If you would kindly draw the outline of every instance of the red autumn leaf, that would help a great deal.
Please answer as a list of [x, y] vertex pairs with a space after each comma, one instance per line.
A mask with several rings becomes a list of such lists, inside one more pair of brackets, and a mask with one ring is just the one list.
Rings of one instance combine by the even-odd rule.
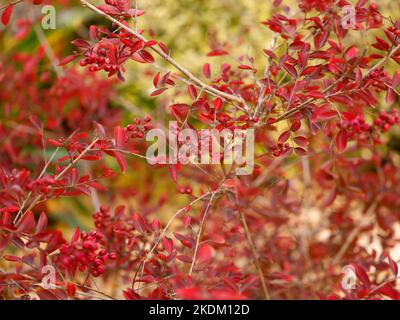
[[199, 246], [197, 255], [196, 260], [199, 263], [204, 263], [208, 261], [212, 258], [214, 250], [210, 245], [206, 244], [203, 244]]
[[203, 65], [203, 73], [206, 78], [210, 78], [211, 77], [211, 73], [210, 64], [207, 63]]
[[115, 157], [122, 172], [122, 173], [126, 173], [127, 169], [127, 166], [125, 158], [122, 153], [118, 152], [115, 152]]
[[19, 262], [22, 260], [19, 257], [11, 255], [6, 255], [2, 257], [4, 258], [3, 259], [7, 261], [14, 262]]
[[303, 156], [307, 155], [307, 151], [303, 148], [299, 147], [295, 147], [294, 149], [295, 153], [301, 156]]
[[120, 10], [116, 7], [109, 5], [105, 4], [97, 7], [100, 10], [106, 13], [111, 15], [115, 15], [120, 14]]
[[357, 277], [362, 283], [368, 287], [369, 287], [371, 283], [370, 282], [367, 272], [365, 271], [363, 267], [357, 264], [353, 264], [354, 269]]
[[223, 103], [221, 99], [221, 97], [220, 99], [219, 97], [215, 99], [214, 102], [214, 107], [216, 111], [220, 111], [220, 110], [222, 107]]
[[45, 230], [47, 226], [47, 217], [45, 213], [43, 211], [40, 215], [39, 219], [36, 226], [36, 233], [40, 233], [44, 231], [46, 231]]
[[228, 53], [228, 52], [224, 50], [216, 49], [217, 50], [213, 50], [206, 55], [209, 57], [220, 56], [227, 55]]
[[21, 219], [17, 227], [18, 232], [25, 233], [29, 233], [34, 227], [35, 229], [35, 220], [32, 211], [28, 211]]
[[165, 237], [162, 241], [163, 248], [170, 254], [172, 253], [173, 249], [173, 240], [171, 239], [169, 239]]
[[153, 84], [156, 89], [158, 86], [159, 81], [160, 77], [160, 72], [157, 72], [155, 76], [154, 75]]
[[253, 70], [253, 68], [247, 65], [239, 65], [238, 68], [244, 70]]
[[135, 228], [140, 232], [144, 232], [145, 230], [144, 220], [143, 219], [139, 214], [135, 213], [134, 213], [132, 217], [132, 220]]
[[76, 286], [72, 283], [68, 283], [67, 286], [67, 292], [69, 297], [74, 297], [76, 293]]
[[165, 54], [169, 55], [170, 53], [170, 51], [168, 47], [163, 43], [159, 41], [158, 44], [159, 46]]
[[337, 135], [335, 140], [336, 148], [339, 153], [341, 153], [346, 149], [348, 136], [347, 132], [343, 130], [341, 130]]
[[296, 136], [298, 137], [294, 137], [294, 139], [293, 139], [295, 143], [299, 145], [304, 147], [308, 145], [309, 143], [309, 142], [306, 137], [300, 136]]
[[288, 130], [284, 132], [279, 136], [278, 141], [279, 143], [283, 144], [289, 139], [291, 132], [290, 134], [290, 130]]
[[125, 132], [124, 128], [118, 126], [114, 128], [114, 140], [115, 146], [116, 148], [120, 148], [124, 146], [125, 142]]
[[285, 71], [289, 73], [292, 77], [296, 78], [298, 77], [297, 72], [294, 66], [288, 63], [283, 63], [282, 66]]
[[336, 111], [331, 109], [329, 105], [324, 105], [314, 111], [312, 115], [311, 120], [314, 122], [327, 121], [337, 117], [337, 113]]
[[145, 62], [150, 63], [154, 63], [155, 61], [154, 57], [148, 52], [144, 50], [141, 50], [139, 53], [139, 54], [143, 59]]
[[151, 96], [157, 96], [161, 94], [167, 90], [169, 89], [167, 88], [162, 88], [158, 89], [154, 91], [149, 95]]
[[198, 287], [184, 287], [179, 289], [178, 290], [177, 288], [176, 293], [180, 298], [188, 300], [199, 300], [204, 299], [203, 295]]
[[190, 84], [188, 86], [188, 90], [189, 94], [194, 101], [197, 97], [197, 91], [194, 85]]
[[58, 66], [62, 66], [65, 65], [74, 60], [79, 56], [77, 55], [72, 55], [68, 56], [62, 59], [58, 64]]
[[138, 17], [144, 15], [145, 12], [143, 10], [137, 9], [138, 10], [134, 9], [130, 9], [126, 12], [132, 17]]
[[9, 4], [4, 10], [1, 16], [2, 25], [7, 26], [11, 18], [12, 13], [14, 8], [14, 4]]
[[177, 169], [175, 165], [170, 165], [169, 167], [169, 171], [172, 178], [175, 183], [177, 182]]

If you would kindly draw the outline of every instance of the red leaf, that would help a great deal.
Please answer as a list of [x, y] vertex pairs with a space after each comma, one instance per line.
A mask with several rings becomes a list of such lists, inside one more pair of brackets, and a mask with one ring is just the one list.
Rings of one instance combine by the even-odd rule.
[[114, 128], [114, 137], [115, 147], [118, 148], [123, 146], [125, 142], [125, 132], [123, 128], [119, 126], [118, 126]]
[[303, 156], [307, 155], [307, 151], [303, 148], [299, 147], [295, 147], [297, 148], [294, 148], [295, 153], [301, 156]]
[[162, 88], [158, 89], [154, 91], [149, 95], [151, 96], [157, 96], [161, 94], [165, 91], [169, 89], [167, 88]]
[[154, 63], [155, 61], [154, 57], [148, 52], [144, 50], [141, 50], [139, 53], [139, 55], [143, 58], [145, 62], [150, 63]]
[[70, 243], [71, 245], [75, 244], [78, 240], [80, 235], [80, 229], [77, 227], [75, 230], [74, 234], [73, 235]]
[[4, 260], [12, 262], [18, 262], [22, 260], [19, 257], [10, 255], [5, 255], [3, 258]]
[[59, 62], [58, 66], [61, 66], [65, 65], [74, 60], [79, 56], [76, 55], [72, 55], [68, 56], [64, 58]]
[[162, 244], [165, 250], [170, 254], [172, 253], [173, 249], [173, 240], [171, 239], [165, 238], [162, 240]]
[[144, 232], [145, 230], [144, 220], [143, 219], [139, 214], [135, 213], [134, 213], [132, 217], [132, 220], [135, 228], [140, 232]]
[[327, 121], [337, 116], [337, 112], [331, 109], [329, 105], [324, 105], [314, 111], [312, 116], [311, 119], [314, 122]]
[[126, 173], [127, 169], [127, 166], [125, 158], [121, 153], [117, 152], [115, 152], [115, 157], [119, 165], [122, 172], [122, 173]]
[[192, 300], [199, 300], [204, 299], [203, 295], [200, 290], [196, 287], [185, 287], [176, 290], [177, 295], [183, 299]]
[[278, 143], [282, 143], [282, 144], [286, 142], [289, 139], [290, 135], [290, 131], [288, 130], [284, 132], [279, 136], [278, 141]]
[[386, 96], [386, 103], [390, 105], [394, 103], [396, 99], [396, 93], [392, 88], [388, 88]]
[[208, 261], [212, 258], [214, 249], [209, 245], [208, 244], [204, 244], [199, 247], [196, 260], [199, 263], [204, 263]]
[[293, 139], [295, 143], [301, 146], [303, 146], [303, 147], [308, 145], [309, 143], [309, 142], [306, 137], [300, 136], [298, 136]]
[[97, 7], [97, 8], [102, 11], [109, 14], [113, 15], [120, 14], [120, 12], [116, 7], [109, 5], [106, 4], [102, 5]]
[[194, 85], [190, 84], [188, 86], [188, 90], [189, 94], [193, 100], [196, 100], [197, 96], [197, 91]]
[[336, 146], [338, 152], [341, 153], [344, 151], [347, 145], [347, 142], [348, 136], [346, 131], [341, 130], [337, 135], [335, 140]]
[[169, 168], [170, 173], [172, 178], [175, 183], [177, 182], [177, 170], [175, 165], [170, 165]]
[[364, 269], [364, 268], [359, 265], [355, 264], [353, 264], [357, 278], [365, 285], [369, 287], [371, 283], [370, 282], [368, 275]]
[[74, 297], [76, 292], [76, 288], [74, 284], [72, 283], [68, 283], [67, 286], [67, 292], [70, 297]]
[[219, 111], [222, 107], [223, 103], [221, 99], [221, 97], [220, 99], [219, 97], [215, 99], [214, 102], [214, 106], [215, 110]]
[[17, 228], [17, 231], [23, 233], [27, 233], [32, 230], [35, 226], [35, 221], [33, 213], [30, 211], [28, 211], [22, 218]]
[[206, 55], [209, 57], [220, 56], [227, 55], [228, 53], [228, 52], [224, 50], [220, 50], [216, 49], [218, 50], [213, 50]]
[[389, 282], [382, 287], [376, 291], [376, 293], [384, 295], [392, 299], [397, 300], [400, 298], [400, 293], [396, 290], [393, 287]]
[[153, 84], [156, 89], [158, 86], [160, 76], [160, 72], [157, 72], [153, 80]]
[[168, 47], [163, 43], [162, 42], [158, 42], [159, 47], [160, 47], [165, 54], [169, 55], [170, 52]]
[[47, 225], [47, 217], [45, 213], [43, 212], [42, 212], [39, 218], [38, 222], [36, 226], [36, 232], [37, 234], [42, 232], [46, 229]]
[[211, 73], [210, 64], [207, 63], [203, 65], [203, 73], [206, 78], [210, 78], [211, 77]]
[[14, 4], [9, 4], [4, 10], [1, 16], [1, 20], [4, 26], [7, 26], [9, 22], [14, 8]]
[[297, 78], [297, 72], [294, 66], [288, 63], [283, 63], [282, 66], [286, 72], [288, 72], [292, 77]]

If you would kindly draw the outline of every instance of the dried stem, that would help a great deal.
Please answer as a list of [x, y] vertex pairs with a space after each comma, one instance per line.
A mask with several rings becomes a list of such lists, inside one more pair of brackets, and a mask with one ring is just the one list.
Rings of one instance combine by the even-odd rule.
[[[205, 83], [195, 76], [189, 71], [173, 59], [167, 54], [159, 48], [155, 46], [149, 47], [155, 52], [178, 70], [183, 74], [190, 80], [208, 92], [213, 93], [229, 101], [235, 101], [239, 103], [244, 105], [245, 103], [244, 99], [241, 97], [223, 92]], [[85, 0], [80, 0], [81, 3], [93, 11], [101, 15], [115, 24], [144, 42], [149, 41], [140, 34], [108, 14], [102, 11], [87, 1]]]
[[207, 217], [209, 210], [210, 209], [215, 196], [219, 189], [212, 193], [209, 203], [208, 201], [208, 203], [204, 213], [197, 236], [195, 248], [191, 265], [189, 272], [189, 276], [191, 275], [195, 266], [196, 259], [198, 251], [200, 240], [204, 226], [205, 221]]
[[261, 265], [256, 248], [249, 229], [248, 226], [245, 215], [244, 214], [240, 209], [239, 211], [240, 218], [244, 229], [246, 237], [252, 253], [254, 260], [255, 265], [258, 273], [264, 296], [266, 300], [270, 300], [270, 296], [269, 292], [264, 276], [261, 266]]

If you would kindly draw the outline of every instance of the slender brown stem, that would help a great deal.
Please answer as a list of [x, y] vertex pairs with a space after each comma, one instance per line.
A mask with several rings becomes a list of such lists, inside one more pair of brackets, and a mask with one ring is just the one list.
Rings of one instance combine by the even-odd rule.
[[[205, 83], [192, 74], [191, 72], [182, 66], [162, 50], [155, 46], [149, 47], [155, 52], [178, 70], [183, 74], [190, 80], [198, 85], [204, 89], [205, 91], [213, 93], [229, 101], [235, 101], [241, 104], [246, 104], [243, 98], [235, 95], [226, 93], [219, 90]], [[85, 0], [80, 0], [82, 4], [90, 9], [95, 12], [101, 15], [115, 24], [144, 42], [147, 42], [148, 40], [142, 36], [142, 35], [106, 13], [102, 11], [92, 4]]]
[[269, 292], [264, 276], [261, 266], [261, 264], [257, 253], [256, 248], [249, 229], [248, 226], [244, 213], [240, 210], [239, 209], [239, 213], [242, 225], [244, 229], [246, 237], [252, 253], [254, 260], [255, 265], [257, 270], [264, 295], [264, 296], [266, 300], [270, 300], [270, 296]]
[[0, 11], [6, 8], [11, 5], [15, 5], [24, 1], [25, 0], [15, 0], [17, 1], [13, 1], [1, 7], [0, 6]]
[[375, 216], [375, 210], [377, 207], [381, 198], [381, 197], [378, 196], [370, 206], [365, 214], [361, 219], [358, 224], [347, 237], [345, 242], [343, 244], [340, 249], [337, 253], [333, 260], [333, 264], [335, 264], [339, 263], [342, 259], [344, 255], [352, 243], [356, 238], [359, 234], [362, 229], [372, 222], [372, 221]]
[[[81, 152], [77, 158], [76, 158], [66, 167], [53, 179], [57, 180], [60, 179], [63, 175], [75, 165], [92, 147], [99, 139], [100, 138], [95, 138], [86, 148], [82, 153]], [[26, 213], [34, 207], [40, 199], [42, 195], [38, 195], [32, 202], [22, 215], [16, 217], [14, 221], [14, 225], [17, 225], [20, 220], [24, 217]]]

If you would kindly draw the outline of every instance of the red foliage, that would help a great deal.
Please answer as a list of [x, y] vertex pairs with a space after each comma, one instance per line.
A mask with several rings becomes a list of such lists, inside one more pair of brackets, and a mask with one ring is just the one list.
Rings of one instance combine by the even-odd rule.
[[[117, 283], [119, 297], [130, 299], [318, 299], [400, 299], [400, 292], [396, 286], [399, 267], [388, 252], [400, 244], [394, 228], [400, 217], [400, 177], [393, 137], [385, 134], [399, 125], [398, 100], [399, 74], [386, 67], [400, 62], [400, 20], [383, 19], [376, 4], [361, 0], [356, 6], [356, 30], [342, 29], [340, 9], [349, 3], [343, 0], [299, 0], [299, 10], [308, 14], [291, 17], [278, 13], [261, 23], [275, 33], [276, 40], [271, 48], [264, 49], [265, 66], [258, 70], [252, 57], [240, 56], [236, 65], [214, 62], [230, 53], [226, 48], [214, 48], [207, 55], [213, 63], [205, 63], [202, 71], [206, 84], [170, 57], [168, 47], [160, 41], [143, 37], [148, 31], [130, 29], [128, 22], [145, 13], [130, 7], [132, 1], [106, 0], [102, 6], [90, 8], [113, 22], [110, 28], [89, 26], [89, 38], [71, 41], [77, 51], [59, 62], [55, 71], [43, 71], [47, 52], [41, 47], [33, 54], [15, 52], [6, 61], [0, 60], [1, 141], [0, 174], [0, 252], [7, 263], [16, 266], [9, 271], [0, 270], [0, 297], [83, 298], [94, 292], [108, 298], [106, 293], [94, 289], [92, 276]], [[136, 188], [108, 190], [104, 179], [111, 179], [136, 167], [131, 157], [145, 157], [145, 133], [159, 125], [155, 114], [122, 126], [120, 112], [111, 106], [119, 79], [124, 80], [125, 65], [131, 61], [151, 65], [160, 55], [184, 76], [184, 80], [174, 72], [154, 72], [149, 85], [155, 87], [150, 96], [159, 96], [168, 90], [175, 90], [174, 101], [160, 100], [160, 104], [182, 128], [256, 129], [256, 168], [250, 176], [235, 176], [234, 170], [223, 165], [204, 169], [180, 164], [148, 168], [169, 173], [177, 186], [175, 196], [184, 195], [189, 201], [167, 221], [159, 222], [166, 199], [162, 196], [155, 205], [150, 199], [154, 181]], [[93, 229], [87, 232], [77, 229], [69, 243], [52, 219], [52, 212], [46, 205], [50, 200], [65, 197], [92, 196], [95, 191], [104, 196], [104, 202], [93, 216]], [[52, 289], [41, 288], [42, 268], [45, 264], [55, 266], [57, 287]], [[347, 290], [341, 286], [342, 268], [346, 265], [352, 266], [357, 280], [354, 288]], [[358, 48], [348, 33], [360, 31], [375, 38], [368, 48]], [[288, 165], [298, 160], [304, 173], [302, 184], [288, 178]], [[14, 4], [4, 8], [1, 18], [3, 25], [9, 24]], [[121, 198], [136, 198], [138, 207], [123, 204]], [[107, 157], [113, 157], [120, 169], [114, 170]], [[372, 241], [379, 241], [380, 251], [370, 248]], [[112, 79], [104, 80], [95, 72], [104, 72]], [[80, 59], [80, 69], [68, 67]], [[314, 224], [311, 215], [316, 212], [319, 218]]]

